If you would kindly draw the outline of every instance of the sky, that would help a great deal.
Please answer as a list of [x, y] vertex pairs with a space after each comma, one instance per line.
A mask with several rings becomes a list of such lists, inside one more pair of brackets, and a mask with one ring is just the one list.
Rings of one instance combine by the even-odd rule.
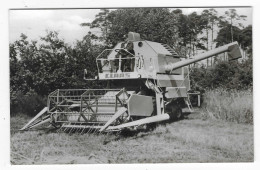
[[60, 36], [67, 42], [72, 43], [77, 39], [81, 39], [88, 31], [88, 27], [81, 27], [80, 24], [86, 22], [91, 22], [95, 17], [95, 16], [99, 11], [99, 9], [91, 9], [83, 10], [75, 9], [71, 10], [65, 9], [67, 10], [9, 10], [9, 23], [10, 43], [18, 39], [22, 33], [27, 34], [28, 38], [36, 40], [41, 36], [46, 35], [46, 30], [53, 30], [58, 31]]
[[[64, 39], [66, 43], [73, 44], [77, 40], [81, 40], [87, 33], [90, 29], [87, 27], [81, 27], [80, 24], [86, 22], [90, 22], [94, 20], [95, 16], [101, 9], [61, 9], [51, 10], [44, 9], [40, 10], [9, 10], [9, 39], [11, 43], [18, 39], [22, 33], [26, 34], [30, 40], [39, 40], [41, 36], [46, 35], [46, 30], [54, 30], [59, 32], [59, 36]], [[236, 8], [238, 15], [247, 15], [247, 20], [243, 24], [246, 26], [252, 23], [252, 8]], [[184, 14], [189, 14], [193, 12], [201, 13], [205, 8], [180, 8]], [[224, 12], [228, 10], [228, 8], [214, 8], [218, 11], [219, 15], [224, 15]]]

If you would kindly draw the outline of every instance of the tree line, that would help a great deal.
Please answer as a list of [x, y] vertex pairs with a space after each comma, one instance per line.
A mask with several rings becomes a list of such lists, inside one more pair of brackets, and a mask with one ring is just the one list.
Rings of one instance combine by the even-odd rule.
[[192, 86], [196, 89], [202, 90], [208, 88], [212, 88], [225, 87], [239, 89], [252, 87], [252, 25], [245, 27], [239, 21], [247, 17], [238, 15], [235, 9], [231, 9], [226, 12], [224, 16], [219, 17], [215, 9], [204, 10], [201, 14], [193, 13], [186, 15], [179, 9], [157, 8], [134, 8], [132, 9], [120, 9], [114, 10], [102, 9], [91, 23], [82, 23], [81, 27], [89, 27], [98, 30], [102, 34], [96, 34], [89, 32], [80, 40], [77, 41], [75, 46], [70, 45], [60, 38], [58, 32], [54, 31], [47, 31], [45, 36], [41, 37], [41, 41], [29, 41], [26, 34], [21, 34], [20, 38], [14, 42], [9, 44], [10, 54], [10, 79], [11, 113], [25, 112], [34, 115], [42, 106], [46, 105], [46, 96], [55, 89], [64, 88], [72, 89], [89, 88], [104, 88], [105, 84], [95, 81], [87, 81], [83, 80], [83, 71], [86, 67], [93, 78], [97, 73], [95, 59], [104, 49], [111, 48], [120, 41], [124, 40], [127, 33], [131, 31], [140, 33], [142, 39], [169, 44], [178, 53], [187, 58], [198, 53], [198, 51], [205, 51], [213, 48], [236, 40], [249, 58], [239, 63], [235, 62], [230, 64], [217, 60], [214, 67], [208, 68], [205, 65], [201, 67], [191, 69], [191, 78]]

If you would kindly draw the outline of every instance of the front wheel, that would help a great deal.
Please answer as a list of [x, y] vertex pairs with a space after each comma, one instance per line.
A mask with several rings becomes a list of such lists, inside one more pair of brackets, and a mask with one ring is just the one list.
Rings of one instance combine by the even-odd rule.
[[170, 119], [168, 119], [172, 122], [173, 121], [179, 120], [183, 117], [182, 110], [178, 103], [172, 103], [171, 105], [170, 103], [170, 107], [169, 105], [167, 110], [170, 117]]

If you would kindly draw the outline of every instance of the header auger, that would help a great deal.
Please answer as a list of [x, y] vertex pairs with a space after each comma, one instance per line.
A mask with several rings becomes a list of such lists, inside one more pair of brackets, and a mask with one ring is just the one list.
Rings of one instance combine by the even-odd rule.
[[191, 59], [185, 59], [180, 57], [172, 48], [165, 44], [143, 40], [138, 33], [129, 32], [127, 39], [123, 42], [118, 43], [113, 49], [105, 49], [96, 59], [98, 74], [94, 79], [85, 79], [92, 80], [108, 81], [109, 89], [58, 89], [48, 95], [47, 106], [40, 112], [28, 123], [20, 130], [28, 130], [48, 122], [52, 126], [68, 132], [77, 130], [82, 133], [87, 132], [94, 132], [119, 131], [126, 128], [137, 128], [143, 125], [145, 126], [152, 123], [169, 120], [170, 121], [181, 118], [182, 114], [182, 108], [191, 106], [188, 93], [190, 89], [189, 71], [188, 65], [224, 52], [228, 52], [229, 60], [239, 59], [241, 55], [238, 44], [235, 42], [195, 56]]

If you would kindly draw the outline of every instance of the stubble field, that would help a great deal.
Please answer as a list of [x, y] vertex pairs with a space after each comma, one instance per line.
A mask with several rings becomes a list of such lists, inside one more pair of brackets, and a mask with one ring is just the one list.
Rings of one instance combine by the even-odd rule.
[[184, 119], [170, 124], [159, 125], [154, 131], [136, 133], [127, 135], [106, 134], [96, 134], [62, 133], [57, 133], [54, 131], [41, 130], [33, 131], [17, 131], [31, 118], [23, 116], [16, 116], [11, 118], [11, 164], [78, 164], [101, 163], [176, 163], [199, 162], [250, 162], [254, 161], [253, 125], [251, 124], [235, 123], [212, 119], [205, 119], [201, 111], [185, 115]]

